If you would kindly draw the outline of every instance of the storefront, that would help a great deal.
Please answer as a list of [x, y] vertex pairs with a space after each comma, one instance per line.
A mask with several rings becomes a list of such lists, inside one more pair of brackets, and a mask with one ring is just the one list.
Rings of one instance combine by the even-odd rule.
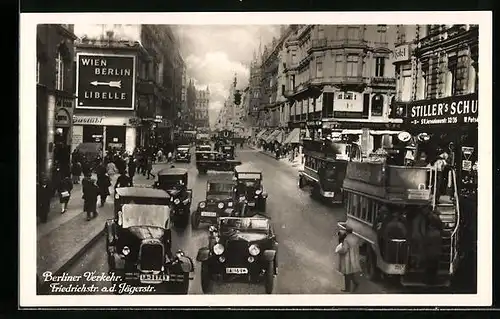
[[74, 101], [72, 98], [56, 97], [56, 105], [54, 121], [54, 161], [64, 172], [69, 172], [70, 164], [72, 125], [72, 116]]
[[73, 150], [81, 143], [102, 143], [104, 152], [111, 149], [124, 149], [131, 154], [134, 150], [136, 146], [136, 127], [131, 124], [132, 116], [128, 117], [110, 116], [93, 116], [75, 115], [73, 118], [73, 127], [72, 150]]
[[406, 105], [405, 128], [411, 133], [419, 137], [419, 152], [425, 152], [430, 160], [435, 159], [443, 150], [450, 155], [450, 161], [457, 171], [457, 178], [459, 182], [460, 193], [467, 196], [475, 196], [477, 191], [478, 133], [478, 97], [476, 93], [467, 95], [450, 97], [434, 100], [415, 101]]

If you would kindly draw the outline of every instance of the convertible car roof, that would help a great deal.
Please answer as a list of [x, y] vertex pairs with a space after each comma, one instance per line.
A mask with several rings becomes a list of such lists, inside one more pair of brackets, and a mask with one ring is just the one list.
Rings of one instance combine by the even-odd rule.
[[158, 175], [169, 175], [173, 176], [182, 175], [186, 174], [188, 171], [187, 169], [181, 168], [164, 168], [158, 172]]
[[136, 197], [157, 198], [163, 198], [167, 199], [171, 197], [170, 196], [166, 191], [159, 189], [140, 187], [121, 187], [123, 188], [118, 188], [117, 187], [116, 192], [119, 196], [128, 197]]
[[256, 167], [251, 163], [244, 163], [235, 167], [235, 172], [238, 173], [262, 173], [262, 170], [261, 170]]

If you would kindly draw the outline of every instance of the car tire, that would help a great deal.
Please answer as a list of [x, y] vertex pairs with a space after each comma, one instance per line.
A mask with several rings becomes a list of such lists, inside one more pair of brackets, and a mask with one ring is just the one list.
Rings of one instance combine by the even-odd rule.
[[210, 270], [207, 261], [203, 261], [201, 267], [201, 285], [203, 293], [207, 294], [212, 292], [213, 288], [213, 279], [212, 281]]
[[197, 211], [196, 211], [191, 214], [191, 223], [192, 229], [198, 229], [200, 224], [200, 217]]
[[300, 189], [304, 188], [305, 184], [304, 186], [304, 181], [302, 177], [303, 176], [299, 176], [298, 185], [299, 189]]
[[272, 294], [274, 289], [275, 279], [275, 261], [271, 259], [268, 264], [266, 272], [265, 285], [265, 290], [266, 294]]
[[261, 201], [261, 205], [260, 210], [264, 213], [266, 212], [267, 206], [267, 201], [266, 199], [262, 199]]

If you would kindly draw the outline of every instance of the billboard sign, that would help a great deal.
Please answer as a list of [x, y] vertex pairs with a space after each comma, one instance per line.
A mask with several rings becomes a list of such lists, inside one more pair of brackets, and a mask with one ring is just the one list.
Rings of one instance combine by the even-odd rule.
[[477, 124], [478, 118], [478, 98], [477, 94], [468, 94], [470, 95], [455, 96], [433, 100], [425, 100], [412, 102], [407, 105], [407, 116], [404, 123], [420, 126], [426, 126], [442, 124], [454, 124], [458, 125], [471, 124]]
[[404, 44], [396, 47], [392, 53], [393, 57], [395, 63], [400, 62], [406, 61], [410, 60], [410, 44]]
[[76, 109], [99, 109], [122, 110], [134, 110], [135, 104], [135, 56], [131, 55], [84, 53], [77, 53], [76, 90], [77, 100]]

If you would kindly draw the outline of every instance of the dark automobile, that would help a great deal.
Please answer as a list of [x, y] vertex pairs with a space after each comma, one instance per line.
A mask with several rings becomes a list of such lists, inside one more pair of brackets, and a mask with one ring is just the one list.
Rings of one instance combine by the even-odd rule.
[[222, 174], [214, 176], [210, 176], [207, 182], [206, 199], [198, 204], [197, 210], [193, 212], [191, 218], [192, 228], [197, 229], [201, 223], [216, 224], [218, 217], [225, 216], [231, 216], [234, 211], [235, 200], [234, 195], [234, 186], [233, 173], [228, 174]]
[[234, 145], [227, 145], [227, 144], [221, 146], [221, 151], [224, 155], [225, 158], [228, 159], [234, 160], [235, 158], [235, 149]]
[[242, 163], [239, 161], [233, 160], [229, 160], [225, 158], [223, 153], [221, 153], [214, 151], [197, 151], [195, 157], [196, 155], [196, 165], [199, 173], [204, 174], [209, 170], [216, 171], [232, 171], [236, 166]]
[[262, 183], [262, 171], [248, 164], [243, 164], [235, 168], [236, 190], [236, 197], [240, 206], [245, 199], [247, 202], [247, 209], [254, 209], [258, 211], [265, 212], [266, 208], [268, 194], [264, 191]]
[[175, 154], [175, 161], [179, 162], [184, 161], [189, 163], [191, 160], [190, 146], [188, 145], [181, 145], [177, 146]]
[[209, 245], [198, 250], [197, 259], [201, 264], [201, 284], [203, 293], [211, 293], [214, 281], [229, 281], [238, 280], [248, 282], [264, 283], [266, 294], [272, 294], [277, 273], [277, 243], [275, 233], [269, 219], [263, 216], [256, 215], [252, 217], [220, 217], [216, 226], [209, 226]]
[[121, 287], [126, 284], [136, 287], [141, 287], [148, 292], [151, 292], [143, 287], [154, 286], [156, 292], [188, 294], [190, 274], [194, 272], [193, 261], [180, 250], [173, 254], [172, 250], [170, 223], [170, 196], [163, 190], [148, 188], [128, 187], [126, 188], [117, 188], [115, 193], [114, 218], [107, 220], [105, 226], [107, 255], [109, 271], [120, 277], [115, 281], [116, 287], [115, 293], [119, 293]]
[[189, 221], [192, 199], [192, 189], [187, 189], [188, 179], [188, 169], [171, 167], [160, 170], [157, 174], [159, 180], [155, 182], [154, 187], [164, 190], [171, 196], [172, 218], [175, 225], [178, 226], [186, 227]]

